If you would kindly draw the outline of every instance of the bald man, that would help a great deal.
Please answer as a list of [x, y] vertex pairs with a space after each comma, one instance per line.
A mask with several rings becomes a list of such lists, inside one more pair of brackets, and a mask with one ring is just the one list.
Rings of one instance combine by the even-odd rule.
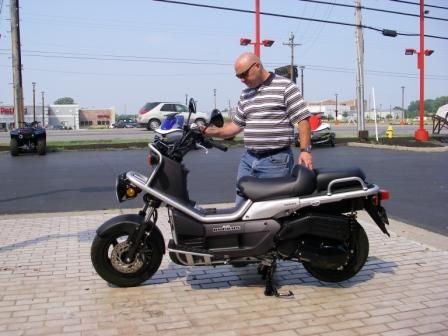
[[[229, 138], [244, 130], [244, 143], [246, 150], [241, 159], [238, 171], [237, 181], [244, 176], [253, 176], [262, 178], [286, 176], [290, 174], [294, 163], [293, 155], [290, 144], [294, 141], [294, 127], [298, 127], [300, 142], [300, 153], [298, 157], [298, 163], [312, 170], [311, 139], [311, 133], [309, 119], [311, 115], [298, 87], [290, 80], [265, 70], [259, 58], [254, 53], [243, 53], [236, 59], [234, 67], [236, 76], [248, 87], [242, 91], [238, 104], [237, 110], [231, 122], [227, 123], [221, 128], [207, 128], [203, 133], [209, 137]], [[237, 197], [237, 202], [242, 198]]]

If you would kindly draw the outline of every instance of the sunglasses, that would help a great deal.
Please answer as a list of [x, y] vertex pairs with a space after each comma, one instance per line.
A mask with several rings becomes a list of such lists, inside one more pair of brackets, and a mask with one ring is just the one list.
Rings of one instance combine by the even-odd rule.
[[236, 74], [236, 77], [240, 79], [246, 78], [249, 74], [250, 71], [253, 66], [257, 64], [256, 62], [254, 63], [245, 71], [239, 74]]

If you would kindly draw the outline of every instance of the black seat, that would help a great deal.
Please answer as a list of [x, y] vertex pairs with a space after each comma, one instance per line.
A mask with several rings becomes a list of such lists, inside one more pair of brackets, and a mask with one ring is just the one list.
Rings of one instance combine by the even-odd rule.
[[[329, 183], [333, 180], [342, 178], [353, 177], [359, 177], [364, 181], [366, 177], [363, 171], [358, 167], [349, 167], [345, 168], [318, 168], [314, 169], [316, 176], [316, 188], [317, 192], [327, 190]], [[335, 184], [335, 189], [338, 189], [354, 187], [361, 187], [360, 183], [356, 181], [351, 181]]]
[[293, 169], [291, 176], [272, 178], [260, 178], [249, 176], [242, 177], [238, 182], [239, 193], [243, 196], [254, 201], [261, 201], [300, 196], [310, 194], [314, 192], [316, 184], [316, 181], [314, 172], [300, 165], [296, 165]]

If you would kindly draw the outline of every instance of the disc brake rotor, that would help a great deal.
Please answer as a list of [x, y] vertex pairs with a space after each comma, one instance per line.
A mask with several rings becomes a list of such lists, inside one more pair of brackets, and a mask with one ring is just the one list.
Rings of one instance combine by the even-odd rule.
[[113, 267], [118, 271], [122, 273], [133, 273], [139, 270], [143, 266], [144, 262], [141, 255], [138, 252], [132, 262], [126, 262], [126, 256], [129, 249], [129, 244], [126, 242], [122, 242], [114, 246], [112, 251], [110, 260]]

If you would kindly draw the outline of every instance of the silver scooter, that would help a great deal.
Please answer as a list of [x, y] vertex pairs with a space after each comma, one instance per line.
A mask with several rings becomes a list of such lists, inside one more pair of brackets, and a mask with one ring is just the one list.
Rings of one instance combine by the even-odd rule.
[[[281, 296], [293, 294], [279, 294], [273, 280], [278, 260], [287, 260], [301, 262], [307, 271], [317, 279], [327, 282], [338, 282], [346, 280], [358, 273], [367, 260], [369, 249], [368, 236], [357, 220], [356, 211], [366, 210], [382, 232], [389, 235], [385, 226], [388, 222], [386, 212], [381, 203], [389, 198], [388, 192], [367, 181], [365, 174], [357, 167], [342, 169], [318, 168], [311, 170], [299, 165], [295, 166], [291, 175], [286, 177], [261, 179], [253, 177], [244, 177], [238, 181], [238, 190], [244, 201], [229, 209], [199, 208], [189, 197], [187, 186], [187, 171], [182, 163], [186, 154], [197, 147], [227, 150], [222, 144], [205, 138], [200, 130], [187, 124], [183, 127], [182, 135], [160, 139], [149, 145], [148, 161], [153, 169], [149, 177], [133, 171], [124, 172], [117, 177], [116, 192], [119, 203], [142, 194], [144, 205], [138, 214], [125, 214], [111, 218], [98, 228], [91, 249], [91, 257], [94, 268], [101, 277], [108, 282], [121, 287], [136, 286], [151, 278], [158, 269], [166, 251], [174, 263], [187, 266], [214, 266], [228, 264], [239, 266], [256, 263], [260, 274], [266, 280], [265, 295]], [[158, 207], [167, 206], [172, 237], [167, 244], [158, 226]], [[210, 124], [222, 127], [223, 119], [219, 111], [213, 111]], [[189, 101], [190, 114], [196, 111], [194, 100]]]

